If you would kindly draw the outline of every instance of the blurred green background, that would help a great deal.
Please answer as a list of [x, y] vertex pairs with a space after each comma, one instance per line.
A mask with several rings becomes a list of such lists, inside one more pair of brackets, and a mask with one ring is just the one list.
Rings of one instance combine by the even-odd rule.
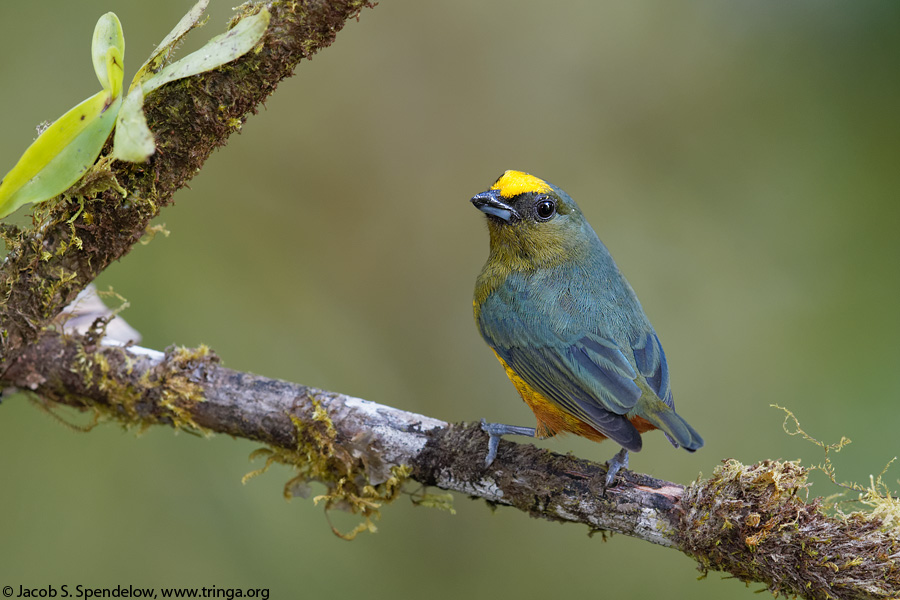
[[[471, 290], [488, 248], [483, 216], [467, 201], [508, 168], [529, 171], [566, 189], [577, 200], [637, 291], [667, 350], [680, 412], [703, 434], [708, 445], [695, 455], [673, 451], [661, 434], [647, 436], [645, 451], [632, 457], [632, 468], [685, 484], [731, 456], [747, 463], [770, 457], [820, 462], [821, 450], [783, 432], [776, 403], [792, 408], [808, 432], [826, 441], [855, 440], [835, 460], [840, 478], [864, 482], [898, 452], [900, 238], [900, 3], [795, 1], [435, 2], [384, 0], [339, 34], [336, 44], [299, 68], [158, 219], [171, 231], [112, 266], [98, 281], [129, 298], [126, 319], [143, 333], [148, 348], [209, 343], [230, 367], [338, 391], [453, 421], [487, 419], [530, 425], [532, 419], [471, 322]], [[0, 585], [264, 587], [276, 598], [390, 597], [415, 593], [434, 598], [538, 598], [557, 594], [627, 598], [751, 598], [757, 588], [714, 574], [701, 582], [690, 558], [619, 535], [604, 543], [581, 527], [551, 524], [457, 496], [455, 516], [400, 501], [384, 510], [378, 533], [347, 543], [333, 536], [319, 506], [280, 497], [290, 471], [279, 467], [242, 487], [253, 443], [222, 436], [205, 440], [158, 427], [139, 436], [110, 425], [75, 435], [16, 395], [0, 405], [0, 531]], [[100, 14], [114, 9], [125, 29], [127, 79], [191, 5], [186, 1], [51, 0], [0, 4], [0, 172], [12, 167], [42, 120], [51, 120], [99, 89], [90, 64], [90, 35]], [[554, 450], [605, 461], [616, 449], [569, 437], [542, 442]], [[188, 51], [223, 29], [232, 3], [212, 0], [210, 25], [191, 34]], [[812, 494], [829, 495], [837, 488], [816, 476]]]

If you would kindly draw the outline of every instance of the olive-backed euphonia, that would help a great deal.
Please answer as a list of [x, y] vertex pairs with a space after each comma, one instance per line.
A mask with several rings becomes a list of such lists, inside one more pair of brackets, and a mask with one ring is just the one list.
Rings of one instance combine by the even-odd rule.
[[598, 442], [610, 438], [623, 447], [608, 463], [606, 485], [610, 485], [619, 469], [628, 465], [628, 451], [639, 451], [643, 445], [640, 433], [661, 428], [673, 445], [693, 452], [704, 444], [699, 434], [675, 411], [666, 358], [659, 340], [633, 290], [573, 199], [559, 188], [525, 172], [507, 170], [490, 189], [473, 197], [471, 202], [487, 216], [491, 252], [475, 286], [474, 309], [477, 326], [522, 397], [537, 417], [537, 429], [482, 422], [482, 428], [491, 436], [486, 465], [494, 460], [501, 435], [514, 434], [543, 438], [568, 431]]

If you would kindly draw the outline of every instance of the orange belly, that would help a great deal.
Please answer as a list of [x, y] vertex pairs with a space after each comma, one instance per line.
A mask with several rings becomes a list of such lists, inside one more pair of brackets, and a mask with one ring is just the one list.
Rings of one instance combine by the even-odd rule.
[[[567, 412], [535, 390], [515, 373], [499, 355], [496, 356], [523, 399], [535, 415], [537, 422], [536, 435], [540, 438], [550, 437], [559, 433], [573, 433], [600, 443], [607, 438], [588, 423]], [[629, 420], [640, 434], [657, 428], [641, 416], [635, 416]]]

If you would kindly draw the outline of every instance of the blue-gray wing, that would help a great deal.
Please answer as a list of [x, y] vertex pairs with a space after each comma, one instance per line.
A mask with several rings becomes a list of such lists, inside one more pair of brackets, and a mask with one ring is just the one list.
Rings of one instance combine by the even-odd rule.
[[645, 378], [647, 385], [657, 396], [667, 408], [662, 410], [654, 409], [652, 403], [645, 407], [646, 412], [641, 415], [661, 429], [672, 444], [677, 447], [682, 447], [692, 452], [703, 445], [703, 440], [693, 427], [674, 411], [674, 401], [670, 383], [666, 358], [660, 342], [656, 334], [651, 331], [639, 338], [632, 345], [635, 363], [640, 374]]
[[637, 451], [641, 448], [641, 436], [625, 415], [635, 406], [642, 393], [635, 380], [638, 375], [626, 356], [615, 342], [598, 335], [591, 334], [583, 337], [571, 344], [501, 347], [492, 345], [504, 361], [530, 386], [564, 410], [587, 423], [628, 450]]
[[655, 332], [651, 330], [641, 335], [631, 344], [637, 370], [646, 380], [648, 386], [665, 404], [674, 409], [674, 401], [669, 379], [669, 373], [666, 358], [661, 344]]

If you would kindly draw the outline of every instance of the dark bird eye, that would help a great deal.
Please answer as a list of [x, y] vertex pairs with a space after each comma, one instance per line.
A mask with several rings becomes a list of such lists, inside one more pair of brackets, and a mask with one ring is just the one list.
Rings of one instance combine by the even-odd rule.
[[541, 220], [549, 220], [556, 212], [556, 205], [552, 200], [544, 198], [539, 201], [536, 205], [536, 215]]

